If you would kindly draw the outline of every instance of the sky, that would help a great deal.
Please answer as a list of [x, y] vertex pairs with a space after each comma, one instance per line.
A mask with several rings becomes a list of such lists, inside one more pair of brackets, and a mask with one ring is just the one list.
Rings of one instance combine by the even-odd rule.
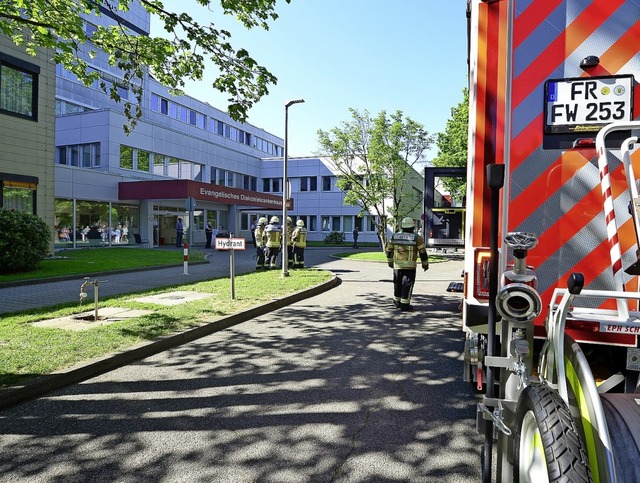
[[[433, 134], [444, 131], [451, 112], [463, 99], [462, 90], [467, 84], [466, 0], [291, 0], [290, 4], [279, 0], [277, 10], [279, 18], [271, 23], [268, 31], [258, 28], [248, 30], [236, 20], [203, 9], [192, 10], [184, 0], [164, 0], [165, 7], [177, 11], [189, 10], [201, 23], [212, 22], [229, 30], [234, 48], [246, 48], [252, 57], [278, 78], [278, 84], [269, 88], [269, 93], [250, 109], [248, 123], [284, 138], [284, 104], [291, 99], [304, 99], [306, 103], [290, 106], [288, 120], [288, 157], [311, 156], [318, 153], [317, 130], [328, 131], [351, 119], [349, 108], [366, 111], [374, 118], [383, 110], [390, 114], [399, 110]], [[224, 110], [227, 105], [226, 96], [215, 91], [211, 86], [217, 70], [210, 65], [200, 82], [187, 82], [184, 93]], [[437, 153], [435, 146], [426, 154], [428, 159], [435, 157]], [[151, 35], [161, 35], [156, 26], [152, 20]]]

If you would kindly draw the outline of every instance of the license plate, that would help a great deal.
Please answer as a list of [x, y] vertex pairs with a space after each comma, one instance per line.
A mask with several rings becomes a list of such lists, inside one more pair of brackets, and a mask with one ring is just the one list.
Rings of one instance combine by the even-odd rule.
[[603, 126], [615, 121], [630, 121], [632, 117], [633, 75], [621, 75], [619, 76], [593, 77], [562, 79], [550, 79], [545, 84], [545, 133], [563, 133], [596, 132]]

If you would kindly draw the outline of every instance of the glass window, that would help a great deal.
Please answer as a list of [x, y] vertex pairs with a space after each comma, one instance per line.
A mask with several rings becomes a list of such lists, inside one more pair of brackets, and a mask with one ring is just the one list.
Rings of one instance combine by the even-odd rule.
[[241, 130], [238, 130], [238, 140], [239, 142], [244, 144], [245, 142], [245, 132]]
[[310, 216], [308, 220], [308, 224], [307, 227], [308, 231], [317, 231], [317, 217], [315, 216]]
[[227, 181], [226, 186], [231, 187], [233, 187], [234, 186], [233, 181], [234, 183], [234, 173], [230, 171], [228, 172], [227, 173]]
[[8, 113], [33, 120], [37, 120], [37, 74], [18, 69], [4, 63], [0, 63], [0, 108], [3, 112]]
[[120, 148], [120, 168], [127, 169], [133, 169], [133, 148], [127, 146], [121, 145]]
[[270, 192], [271, 190], [271, 185], [270, 178], [264, 178], [263, 181], [263, 187], [262, 191], [265, 192]]
[[178, 106], [178, 119], [183, 122], [187, 122], [188, 120], [188, 109], [184, 106]]
[[137, 170], [147, 172], [149, 172], [150, 168], [150, 153], [142, 150], [137, 150]]
[[224, 135], [224, 128], [225, 126], [223, 122], [217, 121], [217, 134], [222, 135]]
[[225, 124], [224, 127], [224, 136], [228, 138], [232, 137], [231, 136], [231, 126]]
[[173, 102], [171, 102], [169, 106], [169, 114], [168, 112], [169, 117], [176, 119], [178, 118], [178, 105]]
[[341, 231], [341, 218], [338, 216], [333, 216], [332, 219], [332, 231]]
[[211, 184], [216, 184], [216, 168], [212, 166], [210, 168], [210, 180]]
[[250, 146], [251, 144], [251, 137], [250, 133], [245, 133], [245, 144]]
[[193, 179], [197, 181], [203, 181], [203, 174], [204, 166], [200, 164], [194, 163], [192, 164], [193, 170]]
[[222, 169], [218, 169], [217, 172], [217, 179], [216, 184], [220, 186], [225, 186], [225, 177], [226, 171]]
[[82, 163], [82, 167], [88, 168], [92, 167], [92, 146], [90, 145], [82, 145], [84, 146], [80, 146], [82, 154], [81, 155]]
[[151, 110], [156, 112], [159, 111], [160, 107], [160, 99], [158, 95], [156, 94], [152, 94], [151, 97]]
[[189, 123], [192, 125], [196, 125], [196, 121], [197, 115], [196, 111], [190, 110], [189, 111]]
[[351, 233], [353, 230], [353, 217], [349, 216], [345, 216], [343, 222], [344, 223], [343, 230], [346, 233]]
[[128, 94], [129, 92], [127, 88], [119, 85], [117, 87], [117, 92], [121, 99], [128, 100]]
[[73, 166], [79, 166], [80, 150], [80, 146], [75, 145], [70, 147], [70, 165]]
[[272, 183], [272, 191], [275, 192], [280, 192], [282, 191], [281, 184], [281, 179], [279, 178], [273, 178]]
[[208, 121], [208, 131], [215, 133], [216, 131], [216, 120], [212, 118], [209, 118]]
[[2, 207], [5, 209], [13, 209], [17, 211], [26, 212], [34, 214], [34, 197], [37, 185], [30, 183], [5, 180], [1, 188], [2, 192]]
[[165, 164], [165, 160], [164, 156], [160, 155], [154, 154], [153, 159], [153, 174], [158, 175], [162, 175], [162, 176], [166, 175]]
[[205, 115], [200, 113], [196, 113], [197, 116], [196, 121], [196, 125], [198, 128], [205, 129], [206, 121], [206, 117]]
[[184, 160], [181, 162], [180, 177], [182, 179], [191, 179], [192, 175], [191, 170], [192, 163]]
[[331, 191], [331, 177], [329, 176], [323, 176], [322, 179], [322, 191]]
[[67, 148], [65, 147], [59, 147], [57, 148], [58, 156], [58, 164], [66, 165], [68, 163], [67, 156]]
[[169, 101], [166, 99], [161, 99], [160, 104], [160, 112], [165, 115], [168, 115], [169, 111]]
[[321, 220], [322, 231], [330, 231], [330, 217], [328, 216], [323, 216], [322, 215]]
[[179, 179], [179, 159], [177, 158], [171, 157], [168, 159], [167, 174], [167, 175], [173, 178]]

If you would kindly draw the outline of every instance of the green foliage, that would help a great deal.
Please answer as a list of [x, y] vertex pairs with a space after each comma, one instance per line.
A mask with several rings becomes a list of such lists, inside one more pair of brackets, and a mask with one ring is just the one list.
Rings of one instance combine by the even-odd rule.
[[[214, 88], [229, 95], [228, 112], [234, 120], [245, 121], [250, 107], [268, 92], [268, 86], [277, 82], [276, 77], [255, 61], [245, 49], [235, 50], [231, 43], [231, 33], [217, 28], [208, 18], [218, 2], [223, 15], [235, 16], [247, 29], [258, 27], [268, 30], [268, 21], [278, 19], [275, 10], [277, 0], [195, 0], [202, 9], [204, 21], [194, 19], [191, 14], [169, 11], [160, 0], [139, 0], [143, 7], [153, 16], [158, 17], [171, 40], [166, 38], [137, 35], [118, 20], [114, 20], [112, 25], [99, 27], [91, 33], [86, 32], [83, 16], [105, 16], [99, 9], [107, 9], [114, 18], [129, 10], [132, 0], [121, 0], [114, 2], [94, 2], [66, 0], [23, 0], [0, 3], [0, 31], [33, 56], [41, 48], [48, 49], [52, 54], [53, 61], [73, 73], [87, 86], [95, 82], [116, 101], [122, 101], [117, 87], [127, 87], [134, 93], [135, 101], [124, 100], [124, 111], [129, 121], [126, 130], [131, 130], [141, 115], [143, 76], [149, 71], [164, 85], [177, 92], [185, 86], [184, 79], [202, 80], [206, 58], [210, 59], [220, 71], [213, 83]], [[101, 50], [107, 54], [109, 65], [117, 67], [122, 73], [121, 85], [105, 83], [96, 70], [88, 68], [87, 63], [79, 54], [82, 50], [91, 58], [95, 58]]]
[[[439, 151], [437, 156], [433, 161], [433, 165], [437, 167], [466, 167], [468, 154], [468, 134], [469, 112], [469, 93], [466, 87], [463, 91], [463, 100], [455, 107], [451, 109], [451, 116], [448, 121], [444, 132], [438, 133], [436, 143]], [[466, 192], [466, 179], [462, 178], [443, 178], [444, 188], [456, 199], [462, 199]]]
[[30, 213], [12, 210], [0, 210], [0, 273], [28, 272], [35, 269], [40, 261], [48, 254], [51, 237], [50, 231], [46, 223], [40, 218]]
[[[330, 157], [339, 175], [337, 186], [345, 192], [344, 204], [362, 207], [362, 213], [376, 213], [378, 235], [381, 240], [385, 240], [386, 224], [389, 218], [399, 219], [408, 215], [422, 204], [422, 190], [416, 191], [411, 182], [418, 174], [416, 168], [425, 162], [424, 155], [433, 142], [433, 137], [422, 125], [403, 115], [401, 110], [389, 115], [382, 110], [374, 120], [367, 111], [360, 112], [355, 109], [349, 108], [352, 119], [329, 131], [318, 130], [318, 140], [322, 155]], [[391, 200], [388, 214], [385, 203]]]
[[340, 244], [345, 242], [345, 235], [343, 232], [333, 231], [327, 235], [323, 240], [325, 244]]

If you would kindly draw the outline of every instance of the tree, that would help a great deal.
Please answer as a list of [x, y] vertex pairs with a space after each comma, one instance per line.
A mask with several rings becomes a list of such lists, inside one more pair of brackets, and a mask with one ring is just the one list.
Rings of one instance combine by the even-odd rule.
[[400, 110], [389, 116], [385, 111], [381, 111], [375, 119], [370, 118], [368, 111], [360, 112], [350, 107], [352, 119], [329, 131], [318, 130], [318, 141], [322, 155], [330, 158], [338, 174], [337, 186], [345, 192], [344, 204], [361, 207], [361, 215], [375, 213], [377, 232], [384, 248], [386, 244], [386, 227], [389, 222], [397, 225], [398, 220], [414, 211], [422, 202], [422, 190], [415, 189], [411, 181], [420, 176], [416, 171], [416, 166], [425, 162], [424, 156], [433, 141], [432, 136], [418, 123], [407, 117]]
[[[245, 121], [250, 107], [268, 92], [269, 85], [277, 82], [276, 77], [253, 59], [245, 49], [235, 50], [230, 43], [231, 33], [217, 28], [213, 23], [205, 24], [197, 21], [187, 13], [173, 12], [165, 8], [161, 0], [105, 0], [96, 2], [80, 0], [23, 0], [0, 3], [0, 31], [33, 56], [39, 48], [52, 49], [52, 60], [74, 74], [86, 85], [96, 82], [116, 101], [122, 101], [118, 91], [119, 85], [107, 85], [78, 53], [84, 49], [91, 59], [101, 51], [107, 54], [109, 64], [123, 71], [122, 86], [130, 88], [136, 98], [134, 102], [124, 101], [124, 110], [132, 128], [141, 114], [143, 77], [148, 71], [163, 84], [178, 94], [184, 86], [184, 79], [202, 80], [206, 57], [210, 58], [219, 69], [219, 74], [212, 84], [214, 88], [229, 95], [228, 112], [234, 120]], [[246, 28], [261, 27], [268, 31], [268, 21], [278, 19], [275, 10], [277, 0], [219, 0], [224, 15], [235, 15]], [[137, 35], [122, 22], [118, 13], [127, 12], [133, 1], [139, 1], [145, 10], [160, 19], [172, 40], [160, 37]], [[87, 29], [84, 18], [92, 14], [98, 16], [106, 15], [114, 20], [113, 25]], [[195, 0], [199, 5], [213, 9], [214, 0]]]
[[[451, 116], [447, 122], [445, 131], [437, 134], [436, 145], [438, 148], [438, 155], [433, 161], [433, 165], [437, 167], [466, 167], [468, 154], [467, 148], [468, 144], [469, 102], [469, 93], [467, 87], [463, 91], [463, 100], [455, 107], [451, 109]], [[466, 193], [466, 178], [451, 177], [441, 179], [445, 188], [454, 199], [462, 200]]]

